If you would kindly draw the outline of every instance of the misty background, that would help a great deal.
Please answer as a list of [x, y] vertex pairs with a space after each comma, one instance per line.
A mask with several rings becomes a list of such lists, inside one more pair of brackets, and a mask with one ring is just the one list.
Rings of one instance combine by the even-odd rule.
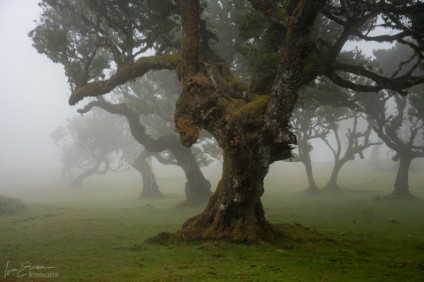
[[46, 57], [41, 56], [32, 46], [32, 40], [26, 35], [35, 26], [34, 22], [41, 13], [36, 1], [8, 0], [0, 0], [0, 36], [2, 44], [0, 44], [0, 93], [1, 97], [0, 112], [0, 173], [5, 174], [10, 174], [14, 172], [25, 173], [36, 170], [47, 171], [60, 169], [60, 163], [55, 146], [49, 135], [54, 128], [65, 123], [66, 119], [75, 113], [75, 110], [67, 105], [67, 97], [70, 93], [62, 67], [49, 61]]
[[[65, 125], [67, 119], [77, 114], [76, 110], [84, 103], [74, 107], [68, 106], [69, 87], [62, 66], [54, 63], [36, 51], [32, 46], [32, 42], [27, 33], [33, 29], [41, 11], [36, 1], [12, 0], [0, 0], [0, 36], [2, 44], [0, 44], [0, 93], [1, 97], [0, 110], [0, 189], [6, 187], [10, 189], [22, 183], [35, 183], [41, 180], [51, 183], [58, 182], [62, 165], [59, 154], [59, 149], [55, 145], [50, 135], [54, 129], [61, 125]], [[312, 153], [313, 162], [325, 162], [332, 161], [332, 156], [328, 148], [321, 141], [313, 141], [314, 149]], [[177, 167], [164, 167], [154, 161], [153, 168], [158, 177], [171, 176], [183, 176], [181, 169]], [[215, 174], [217, 178], [221, 168], [221, 163], [215, 161], [211, 167], [202, 169], [206, 177], [212, 180], [212, 189], [215, 188]], [[299, 170], [299, 177], [305, 178], [302, 165], [297, 163], [291, 164], [281, 162], [270, 169], [278, 175], [283, 171], [276, 167], [287, 166]], [[370, 46], [366, 50], [368, 54], [372, 55], [372, 49], [380, 46]], [[353, 42], [349, 48], [355, 48], [357, 42]], [[214, 176], [209, 175], [208, 171], [213, 172]]]

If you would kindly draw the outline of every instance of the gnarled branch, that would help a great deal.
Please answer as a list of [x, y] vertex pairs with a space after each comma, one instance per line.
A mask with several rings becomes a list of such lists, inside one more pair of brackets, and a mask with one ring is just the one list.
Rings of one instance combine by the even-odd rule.
[[141, 76], [152, 70], [160, 70], [164, 69], [171, 70], [175, 69], [180, 61], [180, 54], [173, 54], [171, 55], [166, 55], [146, 57], [140, 58], [133, 64], [124, 65], [119, 67], [116, 73], [106, 80], [93, 82], [77, 87], [72, 93], [69, 99], [69, 104], [74, 105], [85, 97], [94, 97], [106, 94], [113, 90], [116, 87]]

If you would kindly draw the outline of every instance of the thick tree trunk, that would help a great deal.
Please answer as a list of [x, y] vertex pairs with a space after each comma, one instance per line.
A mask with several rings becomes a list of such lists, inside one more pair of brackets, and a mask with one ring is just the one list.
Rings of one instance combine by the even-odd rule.
[[307, 190], [308, 192], [313, 193], [318, 193], [318, 187], [316, 183], [313, 175], [312, 162], [310, 157], [309, 154], [306, 154], [306, 155], [302, 157], [301, 162], [304, 164], [308, 180], [309, 186]]
[[154, 198], [161, 197], [164, 195], [160, 191], [157, 183], [156, 178], [150, 165], [147, 160], [149, 156], [146, 150], [133, 162], [132, 166], [141, 174], [143, 183], [143, 188], [138, 198]]
[[[280, 233], [275, 227], [266, 221], [260, 198], [264, 192], [263, 181], [272, 162], [290, 157], [291, 145], [296, 143], [295, 136], [291, 133], [289, 124], [293, 107], [297, 100], [297, 93], [300, 87], [316, 78], [316, 73], [305, 73], [304, 69], [308, 57], [315, 47], [309, 37], [314, 20], [325, 0], [300, 1], [284, 39], [284, 46], [276, 78], [273, 84], [271, 96], [260, 96], [248, 101], [235, 98], [215, 84], [214, 79], [201, 62], [199, 43], [199, 0], [185, 0], [181, 2], [182, 34], [182, 63], [178, 70], [182, 85], [182, 92], [176, 104], [175, 120], [176, 128], [184, 145], [190, 148], [199, 138], [200, 130], [204, 128], [214, 136], [224, 152], [224, 160], [223, 175], [214, 194], [210, 199], [204, 212], [186, 222], [179, 233], [181, 237], [188, 240], [205, 239], [255, 243], [263, 240], [268, 241], [278, 238]], [[214, 58], [205, 56], [209, 64], [218, 64]], [[232, 78], [226, 83], [231, 84], [238, 79]]]
[[343, 164], [341, 161], [336, 161], [333, 168], [330, 178], [328, 182], [325, 187], [325, 189], [338, 189], [340, 188], [337, 183], [338, 176]]
[[181, 204], [194, 204], [203, 203], [207, 201], [212, 194], [211, 189], [210, 191], [211, 186], [210, 182], [205, 178], [194, 156], [190, 149], [183, 146], [179, 143], [175, 143], [170, 149], [177, 161], [179, 166], [183, 169], [186, 177], [185, 191], [186, 201]]
[[392, 194], [394, 196], [408, 196], [410, 195], [408, 182], [409, 171], [411, 164], [413, 158], [408, 155], [400, 155], [399, 158], [399, 166], [398, 168], [394, 186], [394, 190]]
[[179, 235], [186, 240], [196, 240], [205, 239], [218, 240], [223, 239], [238, 242], [255, 243], [264, 240], [268, 241], [276, 239], [279, 234], [278, 230], [265, 220], [264, 211], [260, 198], [264, 192], [263, 181], [268, 171], [268, 165], [264, 163], [258, 152], [249, 152], [247, 148], [244, 154], [224, 152], [223, 174], [216, 191], [209, 201], [207, 207], [203, 213], [188, 220], [183, 226]]

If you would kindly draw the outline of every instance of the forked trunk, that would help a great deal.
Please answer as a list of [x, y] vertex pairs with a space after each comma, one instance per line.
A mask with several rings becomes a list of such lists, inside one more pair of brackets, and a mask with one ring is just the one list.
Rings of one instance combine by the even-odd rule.
[[263, 181], [268, 171], [268, 164], [261, 159], [259, 154], [253, 154], [247, 150], [242, 154], [224, 152], [224, 160], [222, 177], [214, 194], [209, 200], [208, 205], [204, 212], [188, 220], [183, 226], [179, 235], [186, 240], [196, 240], [205, 239], [218, 240], [223, 239], [238, 242], [255, 243], [263, 240], [268, 241], [276, 239], [279, 234], [278, 230], [265, 219], [263, 207], [260, 198], [264, 192]]
[[399, 162], [399, 166], [398, 168], [394, 186], [394, 190], [392, 194], [392, 195], [397, 196], [406, 196], [410, 195], [408, 181], [409, 171], [411, 163], [413, 158], [407, 155], [400, 155]]
[[157, 183], [156, 178], [151, 167], [151, 166], [147, 160], [147, 154], [145, 150], [134, 162], [132, 166], [141, 174], [143, 183], [143, 188], [138, 198], [152, 198], [159, 197], [163, 196], [159, 189], [159, 187]]

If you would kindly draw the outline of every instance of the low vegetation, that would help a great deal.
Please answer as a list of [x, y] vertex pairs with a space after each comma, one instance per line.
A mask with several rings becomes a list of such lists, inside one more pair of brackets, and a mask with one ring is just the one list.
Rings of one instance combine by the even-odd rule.
[[9, 197], [1, 196], [0, 194], [0, 215], [7, 215], [14, 214], [19, 212], [25, 208], [25, 205], [18, 199], [13, 198]]
[[[363, 162], [354, 162], [342, 177], [341, 186], [351, 186], [337, 191], [326, 191], [313, 195], [301, 192], [307, 188], [306, 179], [290, 170], [296, 164], [282, 164], [283, 169], [272, 169], [266, 183], [267, 192], [263, 199], [266, 214], [270, 221], [279, 226], [287, 235], [278, 242], [247, 246], [224, 241], [194, 242], [189, 243], [173, 240], [165, 232], [157, 243], [147, 241], [163, 231], [172, 233], [179, 229], [185, 219], [198, 213], [203, 209], [202, 205], [191, 207], [177, 207], [177, 203], [184, 199], [183, 189], [184, 179], [164, 178], [158, 179], [166, 197], [155, 200], [137, 200], [138, 184], [118, 181], [121, 188], [117, 190], [117, 184], [110, 181], [97, 185], [93, 182], [85, 189], [76, 191], [58, 187], [42, 193], [34, 193], [33, 202], [20, 214], [0, 217], [0, 268], [19, 268], [26, 262], [37, 265], [54, 267], [61, 281], [405, 281], [422, 281], [424, 277], [424, 228], [423, 221], [424, 207], [422, 199], [402, 200], [372, 201], [375, 196], [388, 194], [392, 188], [392, 171], [383, 171], [361, 178], [361, 183], [353, 176], [368, 169]], [[411, 174], [411, 190], [418, 196], [424, 199], [424, 192], [419, 180], [421, 172], [417, 170]], [[277, 182], [282, 173], [290, 175], [290, 179], [284, 184]], [[11, 273], [7, 278], [16, 282], [16, 273]], [[318, 182], [326, 181], [323, 176]]]

